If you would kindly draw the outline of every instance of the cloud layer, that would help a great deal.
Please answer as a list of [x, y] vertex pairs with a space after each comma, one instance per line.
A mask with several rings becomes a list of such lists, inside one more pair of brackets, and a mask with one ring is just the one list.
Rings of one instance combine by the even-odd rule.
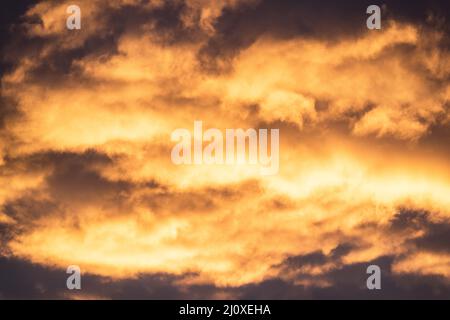
[[[21, 16], [5, 23], [0, 106], [0, 266], [6, 273], [28, 271], [42, 280], [29, 276], [36, 288], [11, 289], [21, 275], [0, 284], [0, 295], [7, 298], [171, 298], [361, 298], [448, 298], [450, 274], [450, 225], [449, 100], [450, 96], [449, 7], [447, 1], [435, 1], [420, 5], [386, 0], [383, 6], [383, 29], [371, 32], [365, 28], [365, 3], [360, 1], [323, 1], [320, 6], [312, 1], [234, 0], [80, 1], [83, 29], [71, 32], [65, 28], [67, 2], [44, 1], [21, 8]], [[170, 160], [171, 132], [177, 128], [193, 129], [194, 120], [201, 120], [207, 128], [280, 128], [280, 173], [270, 177], [260, 177], [258, 168], [248, 165], [175, 166]], [[82, 296], [72, 296], [56, 284], [68, 265], [79, 265], [89, 278]], [[382, 266], [385, 288], [373, 296], [365, 289], [366, 267], [374, 263]]]

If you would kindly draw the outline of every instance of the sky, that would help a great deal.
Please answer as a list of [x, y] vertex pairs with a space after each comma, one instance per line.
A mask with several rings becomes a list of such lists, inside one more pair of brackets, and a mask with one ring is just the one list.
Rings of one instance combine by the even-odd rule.
[[[0, 299], [450, 299], [450, 1], [282, 0], [112, 0], [38, 1], [2, 1], [0, 28], [1, 49], [0, 142]], [[225, 165], [175, 165], [171, 159], [171, 133], [180, 127], [193, 131], [194, 121], [202, 121], [204, 128], [279, 129], [279, 172], [263, 177], [257, 167], [247, 164]], [[368, 30], [366, 8], [374, 3], [382, 7], [382, 30]], [[66, 289], [66, 268], [72, 264], [81, 267], [82, 290]], [[67, 7], [73, 3], [81, 8], [81, 30], [66, 29]], [[381, 290], [368, 290], [366, 268], [372, 264], [381, 267]]]

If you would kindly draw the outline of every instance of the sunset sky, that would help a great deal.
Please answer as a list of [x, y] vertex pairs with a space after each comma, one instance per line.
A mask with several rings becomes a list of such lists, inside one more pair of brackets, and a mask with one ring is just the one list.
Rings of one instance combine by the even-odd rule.
[[[279, 0], [111, 0], [35, 1], [1, 1], [0, 190], [0, 298], [9, 299], [392, 299], [450, 298], [450, 1]], [[203, 128], [280, 129], [279, 173], [265, 177], [253, 165], [175, 165], [171, 159], [171, 133], [179, 127], [192, 131], [195, 120], [203, 121]], [[366, 8], [373, 3], [382, 7], [382, 30], [368, 30]], [[82, 271], [82, 290], [71, 291], [66, 288], [67, 266], [78, 265]], [[367, 266], [380, 265], [383, 290], [371, 291], [366, 288]], [[81, 8], [81, 30], [66, 29], [67, 7], [74, 3]]]

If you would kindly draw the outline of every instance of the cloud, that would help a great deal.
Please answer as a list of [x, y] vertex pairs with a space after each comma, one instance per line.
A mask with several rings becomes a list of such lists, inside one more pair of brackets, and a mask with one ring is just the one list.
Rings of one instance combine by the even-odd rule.
[[[448, 231], [450, 181], [447, 143], [449, 118], [449, 63], [446, 1], [403, 6], [388, 0], [383, 8], [383, 30], [367, 31], [364, 2], [347, 1], [316, 4], [310, 1], [136, 1], [121, 1], [79, 1], [82, 12], [82, 30], [72, 32], [65, 29], [65, 2], [44, 1], [23, 9], [23, 18], [8, 23], [18, 36], [8, 40], [0, 104], [0, 222], [2, 264], [8, 269], [22, 265], [49, 279], [51, 289], [19, 287], [26, 297], [66, 297], [57, 280], [68, 265], [77, 264], [89, 275], [87, 282], [93, 286], [86, 297], [109, 298], [134, 297], [219, 297], [264, 298], [261, 288], [270, 288], [281, 297], [329, 298], [372, 297], [363, 293], [367, 264], [379, 262], [386, 274], [386, 292], [376, 297], [421, 297], [407, 288], [408, 281], [434, 298], [433, 287], [448, 293], [449, 266]], [[280, 128], [280, 174], [262, 178], [255, 166], [175, 166], [170, 159], [170, 133], [177, 128], [192, 129], [194, 120], [202, 120], [205, 128]], [[3, 293], [4, 297], [19, 297], [11, 279]]]

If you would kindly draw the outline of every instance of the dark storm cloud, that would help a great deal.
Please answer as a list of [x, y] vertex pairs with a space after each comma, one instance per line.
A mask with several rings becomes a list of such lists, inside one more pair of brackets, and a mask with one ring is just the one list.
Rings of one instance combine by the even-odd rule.
[[81, 290], [67, 290], [66, 282], [68, 275], [64, 270], [47, 268], [24, 261], [12, 258], [0, 257], [0, 299], [61, 299], [74, 298], [123, 299], [190, 299], [211, 297], [218, 289], [212, 286], [195, 286], [182, 288], [175, 282], [181, 280], [184, 276], [173, 276], [162, 274], [142, 275], [133, 279], [112, 280], [102, 277], [85, 274], [81, 265]]
[[[450, 286], [444, 277], [434, 276], [424, 276], [416, 274], [397, 274], [392, 272], [392, 265], [396, 258], [392, 256], [385, 256], [363, 263], [357, 263], [343, 266], [324, 275], [325, 278], [334, 285], [330, 288], [313, 288], [315, 298], [324, 299], [332, 299], [337, 297], [344, 299], [447, 299], [450, 295]], [[366, 281], [369, 276], [366, 272], [368, 265], [376, 265], [380, 267], [381, 271], [381, 290], [368, 290], [366, 286]]]
[[57, 273], [50, 270], [50, 269], [39, 266], [20, 260], [1, 257], [0, 260], [0, 299], [46, 299], [58, 297], [58, 294], [65, 284], [65, 274], [62, 272]]
[[[83, 78], [78, 69], [73, 63], [88, 56], [99, 57], [106, 59], [110, 56], [118, 54], [118, 44], [120, 37], [126, 34], [143, 34], [151, 32], [161, 43], [168, 45], [194, 41], [203, 35], [197, 24], [188, 28], [182, 24], [182, 15], [187, 9], [185, 1], [166, 1], [162, 6], [154, 8], [142, 7], [139, 3], [117, 7], [103, 6], [98, 16], [94, 16], [100, 23], [97, 32], [91, 34], [78, 46], [71, 48], [61, 47], [53, 51], [43, 59], [36, 59], [40, 62], [27, 73], [27, 80], [44, 82], [50, 85], [57, 85], [60, 81], [75, 77], [80, 78], [84, 81], [89, 81], [89, 78]], [[18, 61], [17, 57], [39, 56], [48, 46], [59, 41], [59, 37], [64, 36], [75, 41], [84, 36], [83, 29], [72, 32], [67, 30], [67, 34], [39, 36], [38, 35], [30, 36], [26, 27], [43, 24], [39, 16], [27, 16], [10, 22], [10, 33], [14, 33], [14, 37], [8, 41], [5, 51], [5, 60], [11, 65]], [[84, 23], [97, 23], [97, 21], [85, 21]], [[196, 20], [201, 17], [197, 13]], [[151, 23], [151, 31], [148, 28]]]
[[325, 264], [327, 260], [327, 256], [321, 251], [317, 251], [312, 253], [304, 255], [292, 257], [290, 257], [283, 262], [283, 266], [290, 268], [298, 268], [302, 266], [309, 265], [320, 265]]
[[[41, 218], [65, 215], [67, 204], [96, 199], [102, 199], [102, 195], [120, 187], [113, 183], [109, 184], [103, 180], [93, 171], [89, 171], [89, 167], [95, 164], [104, 164], [111, 160], [105, 156], [92, 151], [83, 154], [65, 153], [51, 153], [35, 154], [31, 156], [11, 159], [6, 156], [4, 165], [0, 167], [0, 174], [5, 177], [9, 175], [25, 173], [41, 173], [51, 169], [52, 173], [47, 178], [47, 183], [37, 188], [31, 188], [22, 192], [18, 197], [7, 200], [0, 206], [0, 211], [13, 220], [14, 224], [0, 224], [2, 251], [7, 251], [7, 242], [22, 233], [32, 230], [36, 221]], [[117, 196], [109, 194], [111, 199]]]
[[45, 179], [45, 183], [39, 187], [24, 191], [20, 197], [5, 202], [1, 208], [4, 213], [18, 223], [11, 227], [14, 232], [23, 231], [24, 228], [32, 227], [35, 220], [44, 216], [60, 215], [65, 213], [65, 208], [68, 204], [73, 206], [79, 203], [109, 202], [118, 204], [122, 198], [126, 196], [126, 192], [131, 188], [131, 184], [124, 182], [113, 182], [101, 177], [96, 170], [113, 162], [108, 156], [94, 151], [88, 151], [80, 154], [67, 152], [60, 153], [56, 152], [41, 153], [19, 158], [5, 158], [5, 163], [0, 169], [0, 173], [5, 176], [13, 173], [38, 173], [49, 172]]
[[[0, 258], [0, 299], [63, 299], [72, 297], [114, 299], [211, 299], [220, 293], [244, 299], [395, 299], [448, 299], [450, 295], [450, 287], [440, 276], [424, 276], [411, 274], [395, 275], [391, 272], [392, 257], [384, 257], [365, 263], [351, 264], [324, 274], [323, 278], [331, 281], [331, 285], [326, 287], [319, 287], [298, 285], [279, 279], [272, 279], [260, 283], [237, 287], [219, 288], [209, 285], [180, 286], [177, 282], [190, 275], [172, 276], [162, 274], [142, 275], [133, 279], [117, 279], [113, 281], [106, 278], [82, 273], [82, 291], [70, 291], [66, 289], [66, 280], [68, 276], [64, 270], [46, 268], [16, 259]], [[376, 291], [371, 291], [366, 288], [366, 267], [372, 264], [379, 265], [382, 271], [382, 290]]]
[[424, 210], [415, 210], [401, 209], [400, 211], [391, 221], [390, 227], [393, 232], [399, 232], [424, 231], [421, 236], [408, 240], [408, 243], [413, 245], [415, 249], [440, 253], [450, 254], [450, 221], [441, 221], [435, 222], [430, 219], [430, 213]]
[[143, 198], [141, 203], [156, 213], [166, 212], [168, 213], [185, 214], [194, 211], [200, 213], [208, 214], [213, 210], [219, 209], [225, 203], [231, 203], [241, 201], [249, 194], [257, 194], [260, 192], [258, 183], [250, 181], [241, 185], [218, 187], [206, 187], [198, 190], [181, 192], [159, 185], [155, 192]]
[[[4, 299], [62, 299], [76, 296], [88, 298], [92, 297], [108, 299], [206, 299], [214, 297], [219, 293], [225, 293], [243, 299], [392, 299], [448, 299], [450, 295], [450, 286], [445, 284], [442, 278], [437, 276], [423, 276], [411, 274], [403, 275], [393, 275], [390, 270], [392, 260], [389, 256], [370, 262], [345, 266], [339, 269], [326, 274], [323, 277], [333, 281], [333, 285], [326, 287], [313, 287], [298, 285], [278, 279], [272, 279], [260, 283], [238, 287], [218, 288], [211, 285], [198, 286], [180, 286], [176, 282], [186, 276], [171, 276], [162, 274], [142, 275], [134, 279], [110, 280], [106, 278], [82, 274], [82, 291], [70, 291], [66, 289], [66, 283], [67, 275], [64, 270], [59, 270], [42, 267], [18, 260], [4, 258], [0, 258], [0, 297]], [[378, 264], [382, 270], [382, 291], [370, 291], [365, 287], [367, 278], [366, 269], [369, 264]]]
[[332, 249], [329, 254], [327, 254], [320, 250], [303, 255], [293, 256], [286, 258], [281, 264], [275, 267], [281, 268], [280, 274], [292, 271], [299, 271], [296, 275], [296, 280], [314, 279], [315, 276], [308, 274], [308, 270], [305, 271], [305, 267], [323, 266], [329, 263], [337, 265], [342, 265], [342, 258], [358, 247], [356, 245], [349, 243], [343, 243]]
[[429, 224], [428, 218], [429, 212], [422, 210], [414, 210], [403, 208], [401, 208], [397, 214], [391, 219], [390, 223], [390, 227], [392, 231], [400, 232], [404, 231], [413, 230], [420, 230], [425, 226]]
[[0, 172], [2, 175], [6, 175], [19, 172], [39, 172], [45, 169], [52, 168], [57, 172], [63, 170], [67, 166], [77, 169], [86, 168], [93, 166], [104, 166], [112, 163], [112, 159], [102, 153], [92, 150], [88, 150], [82, 153], [68, 152], [59, 152], [55, 151], [35, 153], [28, 155], [16, 157], [5, 156], [4, 161], [5, 161], [4, 165], [0, 168]]
[[92, 151], [82, 154], [54, 154], [50, 156], [50, 160], [53, 167], [53, 173], [46, 179], [51, 196], [63, 202], [85, 202], [94, 203], [98, 201], [118, 201], [121, 195], [125, 197], [127, 192], [131, 189], [132, 185], [124, 181], [112, 182], [100, 176], [95, 166], [103, 167], [112, 163], [111, 159], [105, 155]]
[[[332, 250], [327, 254], [320, 250], [303, 255], [287, 257], [280, 266], [280, 278], [268, 280], [261, 283], [245, 286], [239, 288], [242, 299], [290, 299], [430, 299], [448, 299], [450, 295], [450, 284], [443, 276], [425, 275], [413, 273], [393, 273], [393, 264], [404, 257], [393, 255], [380, 257], [374, 260], [360, 263], [344, 264], [341, 259], [354, 250], [358, 250], [358, 246], [352, 243], [343, 243]], [[400, 209], [391, 221], [389, 227], [392, 232], [408, 232], [420, 230], [425, 230], [424, 235], [410, 241], [413, 250], [426, 250], [447, 253], [450, 246], [450, 224], [444, 223], [434, 223], [429, 220], [429, 212], [425, 211], [405, 209]], [[382, 290], [367, 290], [366, 281], [369, 276], [366, 272], [369, 265], [376, 265], [380, 267], [382, 276]], [[334, 267], [322, 269], [326, 271], [318, 275], [310, 273], [309, 267], [323, 267], [331, 265]], [[294, 284], [305, 281], [315, 283], [326, 282], [327, 286]], [[285, 279], [284, 275], [289, 275], [289, 282]]]
[[92, 276], [92, 288], [97, 287], [98, 294], [106, 296], [112, 299], [135, 299], [139, 300], [146, 299], [158, 300], [171, 299], [209, 299], [213, 298], [215, 293], [222, 291], [212, 285], [181, 286], [175, 282], [189, 275], [179, 276], [172, 276], [161, 274], [157, 275], [142, 275], [135, 279], [128, 279], [116, 281], [104, 281], [101, 287], [99, 283], [95, 287], [95, 280]]
[[[318, 276], [311, 276], [310, 278], [316, 280], [320, 279], [328, 282], [328, 286], [313, 286], [297, 285], [290, 281], [289, 282], [281, 279], [271, 279], [258, 284], [247, 285], [236, 289], [239, 293], [240, 299], [370, 299], [448, 299], [450, 296], [450, 285], [443, 277], [437, 276], [426, 276], [415, 274], [396, 274], [392, 273], [392, 264], [396, 258], [389, 256], [385, 256], [369, 262], [344, 265]], [[366, 286], [366, 281], [369, 276], [366, 272], [368, 265], [378, 265], [381, 269], [381, 290], [368, 290]]]
[[5, 60], [6, 48], [6, 44], [10, 42], [16, 36], [13, 26], [21, 21], [20, 19], [25, 13], [36, 1], [34, 0], [24, 0], [20, 1], [12, 0], [5, 0], [1, 2], [0, 19], [0, 76], [10, 67]]
[[[367, 32], [366, 21], [367, 17], [366, 10], [369, 5], [379, 5], [383, 9], [382, 18], [385, 23], [389, 18], [398, 21], [409, 22], [419, 26], [428, 26], [432, 28], [437, 28], [449, 34], [450, 5], [448, 1], [441, 0], [429, 1], [418, 1], [386, 0], [382, 1], [358, 0], [350, 0], [336, 1], [332, 0], [318, 1], [294, 0], [262, 0], [256, 5], [242, 6], [239, 10], [225, 9], [215, 24], [216, 33], [208, 42], [198, 55], [207, 68], [216, 68], [216, 58], [229, 59], [264, 35], [281, 39], [289, 39], [298, 37], [319, 39], [331, 42], [339, 41], [345, 38], [355, 38], [363, 33]], [[437, 19], [430, 21], [431, 12]], [[447, 21], [443, 25], [442, 21]]]
[[[14, 25], [20, 22], [22, 17], [28, 9], [35, 1], [25, 0], [21, 1], [9, 0], [1, 2], [0, 19], [0, 77], [3, 77], [3, 74], [13, 68], [13, 64], [11, 60], [7, 58], [8, 54], [8, 45], [16, 36]], [[17, 111], [15, 102], [10, 98], [5, 97], [2, 93], [3, 87], [3, 82], [0, 85], [0, 139], [2, 135], [1, 129], [4, 127], [7, 119], [18, 114]]]
[[58, 208], [57, 203], [50, 200], [44, 200], [37, 198], [36, 192], [31, 191], [21, 197], [5, 203], [2, 207], [3, 212], [8, 216], [12, 218], [19, 223], [20, 227], [18, 228], [23, 228], [36, 219], [46, 215], [49, 216], [53, 215], [58, 212]]
[[439, 252], [443, 253], [450, 254], [450, 223], [430, 223], [427, 228], [424, 235], [417, 238], [412, 241], [417, 248], [424, 250], [435, 252]]

